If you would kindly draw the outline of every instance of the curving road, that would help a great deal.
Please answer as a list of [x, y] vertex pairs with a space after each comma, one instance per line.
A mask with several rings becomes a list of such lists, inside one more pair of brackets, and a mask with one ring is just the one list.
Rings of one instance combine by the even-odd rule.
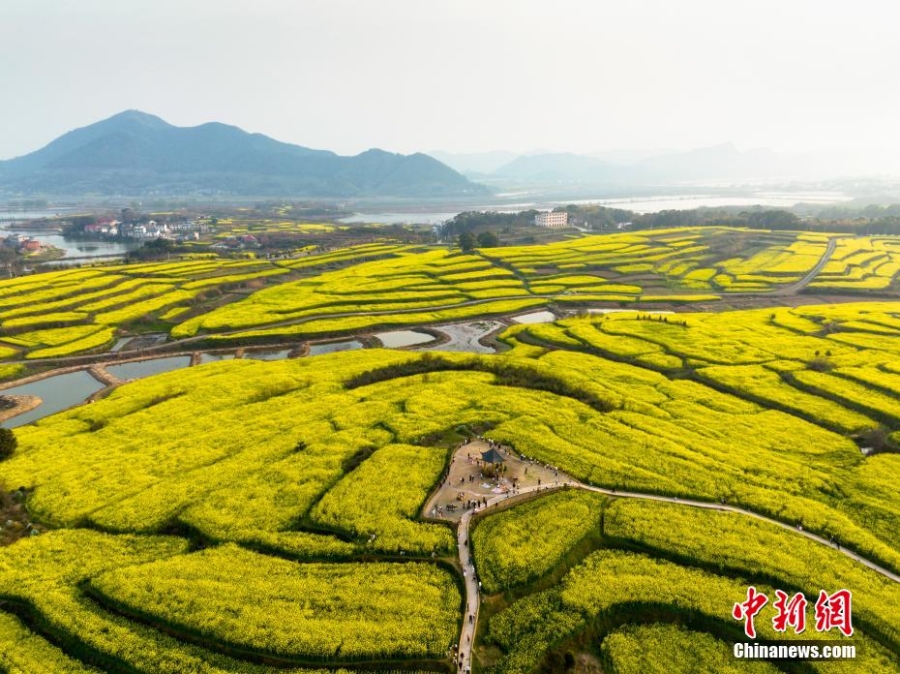
[[835, 250], [836, 244], [839, 237], [830, 237], [825, 250], [821, 258], [813, 268], [802, 278], [798, 281], [794, 283], [774, 291], [777, 294], [794, 294], [800, 291], [804, 288], [819, 274], [823, 267], [827, 264]]
[[[836, 546], [830, 541], [818, 535], [736, 506], [634, 492], [625, 492], [586, 485], [570, 478], [539, 486], [526, 487], [518, 490], [512, 498], [541, 491], [553, 491], [565, 488], [577, 488], [618, 498], [629, 498], [649, 500], [705, 509], [740, 514], [773, 524], [833, 549], [837, 549], [846, 556], [894, 582], [900, 583], [900, 576], [845, 548]], [[470, 523], [473, 515], [507, 502], [511, 496], [507, 494], [488, 499], [487, 505], [471, 511], [466, 511], [459, 522], [457, 534], [460, 563], [465, 572], [466, 610], [460, 637], [457, 663], [460, 672], [468, 672], [471, 667], [472, 646], [475, 639], [475, 629], [477, 625], [480, 598], [474, 561], [468, 544]]]

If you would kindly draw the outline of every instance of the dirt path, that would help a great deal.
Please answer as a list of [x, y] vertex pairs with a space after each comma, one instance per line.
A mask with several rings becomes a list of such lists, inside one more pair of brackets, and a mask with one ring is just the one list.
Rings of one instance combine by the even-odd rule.
[[444, 481], [427, 501], [422, 513], [423, 517], [459, 522], [467, 510], [472, 510], [465, 505], [470, 502], [478, 502], [498, 496], [508, 497], [524, 488], [549, 483], [557, 479], [557, 471], [532, 461], [524, 461], [513, 453], [502, 447], [497, 448], [505, 458], [506, 472], [498, 479], [485, 476], [482, 471], [482, 463], [478, 458], [491, 447], [488, 440], [476, 439], [459, 447], [452, 458], [447, 476]]
[[118, 386], [124, 383], [124, 381], [113, 375], [105, 368], [109, 363], [91, 365], [87, 370], [87, 371], [99, 381], [109, 387], [113, 387]]
[[466, 511], [463, 516], [457, 531], [457, 538], [460, 564], [463, 570], [466, 595], [466, 607], [459, 642], [457, 659], [458, 672], [471, 672], [471, 652], [474, 643], [480, 605], [479, 588], [477, 584], [474, 562], [468, 542], [469, 532], [469, 523], [473, 511]]
[[[455, 519], [458, 523], [457, 534], [459, 562], [464, 572], [466, 596], [466, 610], [461, 631], [457, 658], [458, 672], [468, 672], [471, 668], [472, 647], [474, 643], [480, 605], [480, 588], [469, 542], [471, 520], [474, 515], [506, 505], [542, 491], [554, 491], [565, 488], [575, 488], [602, 494], [615, 498], [627, 498], [648, 500], [716, 511], [736, 513], [772, 524], [838, 551], [846, 556], [894, 582], [900, 583], [900, 575], [890, 571], [846, 548], [838, 546], [821, 536], [739, 507], [723, 504], [634, 492], [612, 490], [583, 484], [558, 471], [543, 467], [550, 472], [551, 480], [541, 480], [541, 484], [534, 483], [520, 486], [514, 493], [492, 494], [487, 499], [487, 504], [462, 511]], [[517, 469], [538, 465], [524, 462], [512, 452], [508, 452], [505, 459], [511, 473]], [[454, 464], [461, 453], [463, 457], [474, 451], [474, 443], [459, 447], [454, 458]], [[448, 495], [443, 486], [429, 501], [429, 507]], [[454, 519], [448, 515], [442, 519]], [[482, 442], [477, 447], [487, 446]]]
[[816, 534], [754, 512], [735, 506], [723, 504], [632, 492], [623, 492], [585, 485], [574, 480], [570, 480], [565, 486], [572, 487], [603, 494], [616, 498], [629, 498], [649, 500], [705, 509], [739, 514], [775, 525], [838, 551], [857, 562], [862, 564], [879, 574], [895, 582], [900, 583], [900, 575], [890, 571], [852, 551], [840, 546], [825, 538]]
[[430, 329], [445, 336], [444, 340], [434, 344], [426, 344], [416, 350], [423, 351], [449, 351], [475, 353], [495, 353], [496, 349], [484, 345], [481, 341], [492, 335], [500, 332], [508, 327], [506, 323], [496, 320], [485, 319], [454, 323], [432, 325]]

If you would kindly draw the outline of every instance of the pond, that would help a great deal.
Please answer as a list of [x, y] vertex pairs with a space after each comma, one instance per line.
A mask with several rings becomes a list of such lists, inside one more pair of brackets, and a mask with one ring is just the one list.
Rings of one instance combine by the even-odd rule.
[[43, 402], [36, 408], [3, 422], [2, 427], [14, 428], [34, 421], [82, 403], [93, 394], [105, 387], [85, 370], [64, 374], [52, 376], [41, 380], [0, 391], [4, 395], [30, 395], [40, 397]]
[[161, 358], [106, 366], [106, 370], [114, 376], [122, 380], [137, 379], [189, 366], [191, 360], [190, 356], [173, 356]]
[[309, 348], [309, 355], [318, 355], [341, 351], [354, 350], [364, 348], [364, 345], [358, 340], [311, 344]]
[[378, 333], [374, 335], [386, 348], [398, 348], [427, 343], [435, 339], [432, 335], [425, 333], [408, 330], [392, 331]]
[[557, 320], [557, 316], [551, 312], [545, 310], [512, 317], [513, 322], [521, 324], [535, 324], [552, 322]]
[[245, 352], [244, 358], [247, 359], [264, 360], [269, 361], [287, 359], [291, 353], [291, 349], [281, 349], [283, 350], [271, 351], [249, 351]]
[[214, 362], [218, 362], [226, 360], [232, 360], [236, 357], [234, 353], [215, 354], [207, 353], [200, 353], [200, 364], [205, 364]]

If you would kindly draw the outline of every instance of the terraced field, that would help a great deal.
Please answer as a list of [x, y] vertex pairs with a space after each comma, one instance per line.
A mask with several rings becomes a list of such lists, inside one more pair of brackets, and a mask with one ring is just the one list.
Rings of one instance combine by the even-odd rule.
[[[175, 371], [118, 387], [106, 398], [16, 429], [18, 448], [0, 464], [0, 488], [26, 502], [29, 516], [48, 530], [0, 549], [0, 671], [215, 672], [453, 670], [474, 646], [474, 671], [531, 672], [565, 668], [570, 659], [612, 671], [774, 671], [776, 662], [740, 663], [729, 654], [743, 627], [730, 614], [750, 583], [766, 593], [853, 589], [856, 661], [810, 662], [806, 671], [900, 672], [899, 583], [831, 547], [828, 540], [894, 573], [900, 571], [900, 302], [883, 301], [711, 313], [612, 313], [509, 328], [501, 338], [511, 348], [501, 355], [364, 350], [275, 362], [236, 359]], [[6, 376], [17, 376], [24, 362], [106, 348], [119, 331], [168, 322], [177, 339], [221, 343], [367, 332], [383, 325], [419, 325], [471, 316], [507, 315], [549, 303], [609, 307], [666, 298], [670, 304], [732, 291], [765, 293], [793, 285], [816, 268], [829, 245], [826, 236], [706, 228], [580, 238], [537, 247], [485, 249], [471, 254], [385, 242], [309, 254], [286, 260], [195, 260], [62, 271], [0, 283], [0, 312]], [[555, 491], [476, 516], [469, 544], [485, 596], [472, 596], [451, 525], [420, 513], [448, 472], [454, 447], [476, 433], [605, 492]], [[889, 277], [877, 258], [860, 254], [861, 240], [840, 238], [833, 260]], [[732, 506], [786, 525], [678, 504], [678, 498]], [[771, 604], [757, 618], [761, 636], [774, 639]], [[665, 504], [622, 497], [623, 491], [674, 499]], [[836, 268], [825, 266], [814, 283], [828, 283]]]
[[[199, 366], [121, 386], [105, 399], [18, 429], [19, 449], [0, 465], [0, 485], [25, 488], [30, 515], [53, 529], [0, 550], [0, 629], [16, 638], [13, 663], [58, 662], [60, 671], [264, 671], [276, 664], [299, 671], [335, 667], [447, 669], [466, 612], [453, 532], [446, 523], [421, 519], [419, 512], [448, 467], [451, 447], [475, 431], [589, 484], [635, 492], [721, 501], [830, 538], [889, 569], [900, 570], [898, 455], [890, 451], [864, 456], [857, 445], [879, 428], [887, 445], [900, 424], [887, 392], [900, 368], [890, 324], [900, 315], [900, 304], [865, 304], [719, 314], [684, 314], [666, 321], [625, 314], [511, 328], [504, 338], [514, 347], [502, 357], [367, 350], [278, 362], [236, 360]], [[570, 650], [629, 672], [663, 665], [636, 646], [642, 639], [671, 641], [712, 669], [741, 627], [729, 614], [751, 582], [772, 594], [777, 587], [812, 594], [846, 585], [855, 591], [858, 660], [869, 671], [898, 671], [897, 585], [836, 551], [779, 527], [732, 514], [563, 491], [481, 518], [470, 539], [486, 595], [476, 631], [475, 668], [500, 672], [540, 671]], [[871, 395], [860, 399], [818, 380], [851, 381]], [[847, 663], [810, 664], [817, 671], [850, 671]], [[765, 610], [759, 619], [763, 635], [772, 636]]]
[[[815, 597], [821, 588], [854, 587], [856, 608], [854, 641], [858, 652], [856, 660], [812, 664], [815, 671], [896, 671], [897, 625], [900, 585], [847, 560], [838, 551], [804, 541], [781, 528], [734, 515], [647, 501], [615, 499], [605, 507], [603, 522], [595, 534], [600, 540], [595, 551], [584, 551], [546, 577], [550, 588], [487, 598], [492, 609], [479, 657], [492, 661], [495, 672], [521, 672], [546, 670], [554, 655], [588, 639], [602, 643], [597, 656], [604, 666], [617, 671], [779, 671], [766, 662], [744, 663], [731, 657], [731, 643], [744, 639], [742, 626], [719, 608], [730, 604], [730, 598], [745, 593], [748, 583], [774, 598], [776, 589], [787, 589]], [[775, 633], [772, 622], [775, 610], [770, 602], [756, 618], [755, 625], [761, 639], [833, 640], [835, 636], [810, 630], [796, 638], [791, 632]], [[524, 505], [505, 513], [487, 517], [480, 526], [488, 526], [495, 517], [513, 517]], [[540, 551], [525, 543], [521, 554]], [[543, 545], [539, 536], [531, 546]]]
[[[320, 335], [371, 329], [385, 325], [420, 324], [435, 320], [449, 320], [475, 315], [506, 313], [544, 304], [546, 300], [534, 297], [511, 271], [499, 268], [477, 255], [454, 255], [445, 250], [423, 250], [404, 247], [368, 248], [381, 253], [385, 258], [318, 275], [256, 293], [245, 301], [230, 305], [182, 324], [173, 331], [173, 337], [190, 337], [200, 330], [213, 333], [241, 330], [234, 338], [286, 335]], [[318, 257], [289, 263], [295, 269], [318, 260]], [[256, 326], [291, 323], [282, 327], [251, 330]]]
[[636, 313], [612, 314], [596, 319], [572, 318], [551, 325], [516, 327], [511, 335], [514, 341], [566, 348], [575, 348], [668, 374], [687, 373], [692, 378], [758, 403], [797, 415], [839, 432], [859, 434], [877, 427], [894, 428], [900, 421], [900, 411], [894, 398], [900, 381], [896, 376], [900, 354], [898, 303], [852, 303], [836, 305], [819, 305], [713, 314], [682, 313], [675, 316], [653, 316]]
[[900, 270], [900, 240], [895, 237], [857, 237], [839, 240], [835, 251], [822, 271], [810, 286], [810, 290], [854, 292], [881, 292], [897, 289], [896, 281]]
[[482, 249], [466, 255], [441, 247], [411, 246], [385, 241], [323, 251], [310, 247], [282, 260], [189, 259], [169, 262], [67, 270], [0, 282], [0, 358], [19, 360], [50, 359], [107, 349], [122, 332], [170, 330], [173, 340], [204, 339], [217, 345], [308, 339], [490, 316], [503, 316], [553, 304], [563, 308], [708, 304], [730, 294], [787, 292], [805, 283], [823, 259], [829, 260], [807, 287], [812, 292], [888, 292], [898, 271], [892, 256], [900, 255], [900, 239], [703, 227], [579, 237], [543, 245]]
[[36, 359], [61, 357], [110, 346], [119, 328], [136, 323], [152, 323], [159, 318], [172, 319], [208, 295], [243, 285], [264, 285], [267, 280], [290, 272], [263, 260], [224, 260], [208, 259], [67, 270], [22, 277], [0, 283], [0, 355], [7, 358], [18, 357]]
[[[606, 272], [616, 278], [647, 277], [650, 287], [674, 288], [704, 292], [767, 291], [798, 281], [816, 265], [825, 253], [830, 235], [789, 232], [766, 232], [720, 228], [680, 228], [568, 240], [539, 247], [508, 247], [484, 250], [484, 255], [516, 270], [530, 280], [532, 287], [561, 293], [565, 288], [576, 288], [579, 294], [607, 293], [613, 290], [593, 288], [591, 283], [581, 281], [584, 272]], [[635, 295], [641, 292], [626, 284], [618, 292], [622, 295]]]
[[346, 229], [348, 227], [330, 223], [308, 222], [299, 222], [291, 220], [280, 220], [276, 218], [266, 218], [255, 220], [251, 222], [242, 221], [231, 218], [218, 218], [216, 224], [216, 238], [222, 239], [235, 236], [239, 236], [248, 234], [257, 236], [287, 233], [294, 234], [298, 233], [307, 234], [324, 234]]
[[[246, 299], [185, 321], [171, 332], [176, 339], [208, 334], [220, 342], [313, 337], [512, 313], [554, 302], [564, 306], [592, 304], [620, 306], [636, 302], [678, 304], [716, 301], [721, 291], [771, 291], [800, 281], [826, 253], [828, 236], [792, 233], [765, 233], [713, 228], [699, 228], [586, 237], [537, 246], [484, 249], [468, 255], [420, 247], [368, 244], [282, 263], [294, 270], [324, 270], [319, 274], [258, 292]], [[327, 272], [327, 264], [342, 264], [354, 265]]]
[[[469, 255], [419, 247], [370, 244], [286, 262], [291, 269], [323, 272], [258, 292], [245, 300], [193, 317], [172, 329], [174, 339], [208, 335], [217, 343], [240, 342], [284, 338], [309, 338], [512, 313], [553, 303], [561, 307], [607, 306], [708, 303], [730, 293], [766, 294], [799, 288], [814, 275], [821, 261], [831, 255], [830, 242], [834, 237], [839, 255], [847, 245], [865, 245], [865, 241], [813, 233], [748, 231], [723, 228], [690, 228], [575, 238], [545, 245], [483, 249]], [[809, 286], [821, 290], [828, 287], [817, 280], [826, 277], [827, 264]], [[327, 264], [348, 265], [353, 265], [327, 272]]]

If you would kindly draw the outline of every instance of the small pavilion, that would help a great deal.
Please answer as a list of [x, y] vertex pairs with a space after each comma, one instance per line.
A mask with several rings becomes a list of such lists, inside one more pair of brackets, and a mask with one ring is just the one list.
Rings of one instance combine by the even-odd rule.
[[493, 464], [498, 464], [504, 462], [504, 457], [500, 452], [493, 448], [481, 454], [481, 460], [486, 463]]

